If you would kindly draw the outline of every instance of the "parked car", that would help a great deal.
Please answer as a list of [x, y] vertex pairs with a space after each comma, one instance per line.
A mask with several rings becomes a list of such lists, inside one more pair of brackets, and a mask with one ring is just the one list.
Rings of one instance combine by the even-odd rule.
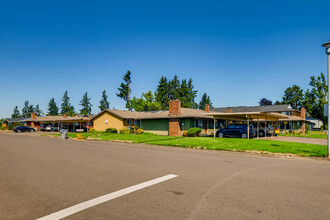
[[63, 128], [62, 127], [54, 126], [50, 124], [51, 125], [47, 124], [44, 124], [40, 125], [40, 131], [59, 131]]
[[[248, 137], [247, 132], [247, 128], [248, 128], [246, 124], [233, 124], [231, 125], [230, 125], [226, 128], [222, 128], [217, 131], [216, 136], [220, 138], [232, 136], [233, 137], [239, 137], [247, 139], [246, 138]], [[250, 128], [249, 133], [250, 137], [255, 135], [254, 129], [252, 125], [250, 125]]]
[[13, 131], [14, 131], [18, 133], [23, 132], [35, 132], [36, 130], [37, 129], [26, 126], [17, 126], [15, 127], [14, 127]]
[[[270, 125], [266, 127], [266, 135], [269, 136], [274, 135], [274, 132], [273, 127], [274, 126]], [[259, 137], [265, 137], [265, 129], [264, 127], [260, 127], [259, 130]], [[258, 130], [257, 127], [254, 127], [254, 131], [257, 135]]]

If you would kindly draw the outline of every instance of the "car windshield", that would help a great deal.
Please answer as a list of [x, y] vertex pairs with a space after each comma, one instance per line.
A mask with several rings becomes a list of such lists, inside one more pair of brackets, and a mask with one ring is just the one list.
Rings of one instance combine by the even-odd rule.
[[235, 125], [229, 125], [228, 128], [231, 129], [235, 128]]

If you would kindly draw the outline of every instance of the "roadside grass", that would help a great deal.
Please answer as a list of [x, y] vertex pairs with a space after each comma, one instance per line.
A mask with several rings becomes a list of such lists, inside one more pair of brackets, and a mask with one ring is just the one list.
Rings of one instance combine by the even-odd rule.
[[309, 133], [304, 134], [306, 135], [302, 135], [286, 134], [279, 134], [279, 136], [297, 137], [315, 138], [327, 139], [328, 137], [329, 136], [323, 133], [325, 132], [321, 131], [312, 131]]
[[[205, 149], [248, 152], [253, 151], [261, 152], [265, 154], [270, 153], [274, 153], [293, 154], [306, 157], [325, 157], [327, 154], [327, 146], [321, 145], [299, 143], [278, 141], [254, 139], [228, 138], [198, 137], [181, 137], [165, 136], [150, 134], [142, 134], [138, 135], [134, 134], [115, 134], [100, 132], [94, 132], [92, 133], [84, 133], [82, 134], [84, 138], [106, 141], [128, 141], [134, 143], [141, 143], [157, 145], [171, 146], [193, 148]], [[68, 133], [68, 137], [74, 138], [77, 137], [77, 133]], [[59, 136], [59, 134], [51, 134], [48, 136]]]

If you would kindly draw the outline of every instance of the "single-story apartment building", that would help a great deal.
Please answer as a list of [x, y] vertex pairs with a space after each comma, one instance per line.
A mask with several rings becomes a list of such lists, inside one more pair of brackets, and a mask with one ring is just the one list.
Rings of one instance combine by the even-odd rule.
[[59, 128], [64, 127], [68, 129], [70, 131], [74, 131], [77, 129], [87, 128], [91, 128], [92, 126], [91, 120], [92, 116], [83, 115], [69, 116], [65, 114], [61, 116], [46, 116], [36, 117], [35, 113], [31, 113], [31, 118], [29, 118], [22, 121], [26, 123], [26, 125], [35, 128], [39, 130], [41, 125], [44, 124], [51, 125]]
[[[171, 100], [169, 103], [169, 110], [165, 111], [156, 111], [142, 112], [107, 109], [99, 113], [92, 118], [93, 126], [96, 131], [104, 131], [108, 128], [116, 128], [118, 131], [124, 129], [130, 128], [136, 125], [148, 132], [163, 135], [180, 136], [191, 127], [198, 127], [202, 129], [202, 134], [209, 134], [222, 127], [225, 127], [229, 123], [236, 122], [235, 117], [241, 122], [247, 119], [242, 119], [238, 114], [243, 113], [248, 115], [254, 113], [254, 114], [258, 113], [260, 117], [260, 123], [272, 123], [276, 121], [276, 128], [287, 129], [305, 129], [306, 118], [306, 113], [304, 108], [300, 111], [294, 109], [289, 105], [255, 106], [227, 107], [210, 109], [209, 105], [205, 105], [205, 110], [192, 109], [188, 108], [181, 108], [181, 100]], [[231, 117], [221, 113], [228, 113], [232, 115]], [[232, 116], [236, 114], [238, 116], [232, 117]], [[251, 123], [255, 122], [252, 119]]]
[[[180, 136], [191, 127], [198, 127], [202, 129], [202, 133], [207, 134], [211, 131], [213, 131], [213, 118], [203, 114], [209, 110], [209, 105], [206, 105], [206, 111], [202, 110], [187, 108], [181, 108], [181, 100], [171, 100], [169, 103], [169, 110], [163, 111], [156, 111], [142, 112], [107, 109], [99, 113], [92, 118], [93, 126], [96, 131], [104, 131], [108, 128], [116, 128], [118, 131], [124, 129], [131, 128], [134, 124], [148, 132], [161, 135]], [[219, 121], [221, 123], [216, 123], [216, 129], [224, 125]]]

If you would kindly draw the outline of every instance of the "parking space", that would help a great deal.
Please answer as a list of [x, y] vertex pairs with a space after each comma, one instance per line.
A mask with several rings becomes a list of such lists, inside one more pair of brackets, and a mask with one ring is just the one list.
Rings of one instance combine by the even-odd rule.
[[328, 173], [330, 166], [329, 162], [300, 159], [289, 160], [223, 152], [202, 151], [178, 148], [103, 142], [66, 140], [25, 135], [0, 134], [0, 211], [1, 219], [37, 219], [101, 196], [172, 174], [179, 176], [95, 205], [71, 215], [65, 219], [224, 219], [232, 218], [259, 219], [279, 218], [284, 219], [303, 218], [325, 219], [329, 210], [330, 196], [328, 192], [330, 185], [330, 177]]

